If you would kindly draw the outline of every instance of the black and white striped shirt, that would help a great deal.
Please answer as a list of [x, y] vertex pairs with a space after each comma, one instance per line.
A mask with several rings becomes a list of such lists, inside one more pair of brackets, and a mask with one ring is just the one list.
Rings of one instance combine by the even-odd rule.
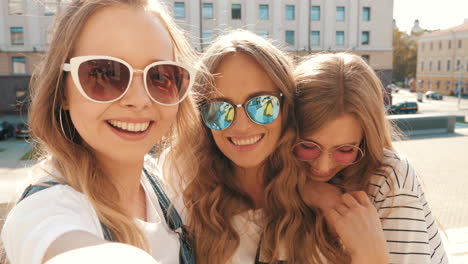
[[417, 176], [414, 170], [405, 158], [399, 156], [393, 152], [385, 150], [385, 163], [392, 166], [390, 168], [386, 168], [387, 174], [375, 174], [371, 179], [371, 187], [369, 193], [371, 199], [379, 214], [390, 253], [390, 263], [448, 263], [447, 256], [439, 234], [439, 228], [427, 202]]

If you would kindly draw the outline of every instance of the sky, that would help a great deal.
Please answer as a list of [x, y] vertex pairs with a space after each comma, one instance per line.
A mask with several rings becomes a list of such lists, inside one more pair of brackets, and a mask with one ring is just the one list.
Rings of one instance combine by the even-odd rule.
[[438, 29], [445, 29], [462, 24], [464, 19], [468, 19], [468, 0], [394, 0], [394, 5], [393, 16], [399, 29], [410, 33], [412, 27], [415, 19], [419, 19], [420, 28], [433, 30]]

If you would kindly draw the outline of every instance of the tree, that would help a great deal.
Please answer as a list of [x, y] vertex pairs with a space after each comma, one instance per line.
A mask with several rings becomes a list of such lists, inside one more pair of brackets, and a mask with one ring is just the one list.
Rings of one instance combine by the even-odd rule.
[[409, 35], [395, 27], [393, 30], [393, 76], [394, 82], [403, 82], [405, 79], [405, 77], [416, 77], [417, 53], [417, 39], [418, 35], [413, 34]]

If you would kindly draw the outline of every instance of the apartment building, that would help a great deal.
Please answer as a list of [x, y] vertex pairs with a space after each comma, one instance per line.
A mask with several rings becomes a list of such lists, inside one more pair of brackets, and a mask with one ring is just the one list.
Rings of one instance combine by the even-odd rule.
[[231, 29], [242, 28], [255, 32], [259, 35], [273, 39], [287, 50], [298, 56], [321, 51], [350, 51], [362, 56], [380, 75], [385, 84], [391, 81], [393, 53], [392, 42], [393, 14], [393, 0], [376, 1], [371, 0], [233, 0], [164, 0], [176, 19], [177, 23], [189, 33], [193, 46], [199, 50], [203, 50], [215, 37]]
[[47, 49], [50, 37], [50, 27], [52, 20], [58, 9], [61, 0], [2, 0], [0, 3], [0, 113], [13, 113], [20, 110], [18, 103], [25, 100], [28, 96], [28, 88], [30, 76], [35, 66], [39, 62], [41, 57]]
[[49, 27], [61, 0], [43, 0], [39, 1], [23, 0], [2, 0], [0, 3], [0, 75], [30, 75], [41, 56], [46, 50], [50, 35]]
[[468, 94], [468, 18], [463, 24], [447, 29], [435, 31], [422, 35], [418, 40], [417, 76], [418, 84], [418, 90], [423, 92], [430, 91], [434, 91], [444, 95], [457, 94], [460, 90], [462, 94]]

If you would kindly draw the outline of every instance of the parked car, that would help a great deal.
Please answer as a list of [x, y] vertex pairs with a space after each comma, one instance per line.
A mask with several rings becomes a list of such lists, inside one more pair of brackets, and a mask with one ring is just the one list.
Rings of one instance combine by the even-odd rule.
[[405, 114], [416, 113], [418, 110], [418, 104], [415, 102], [404, 102], [394, 105], [392, 105], [390, 113], [393, 114]]
[[20, 123], [16, 126], [16, 138], [29, 138], [29, 130], [27, 124], [24, 122]]
[[0, 140], [8, 139], [9, 138], [14, 136], [14, 126], [10, 123], [6, 121], [3, 121], [0, 126]]
[[442, 100], [443, 98], [444, 97], [436, 92], [429, 91], [425, 93], [425, 95], [427, 99]]

